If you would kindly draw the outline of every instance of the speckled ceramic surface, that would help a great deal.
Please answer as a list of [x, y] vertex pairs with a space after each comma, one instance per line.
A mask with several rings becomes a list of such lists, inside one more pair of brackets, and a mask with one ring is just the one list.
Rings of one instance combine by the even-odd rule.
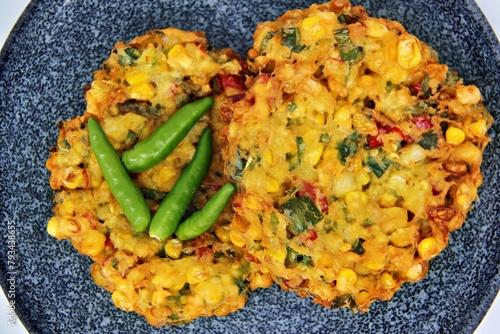
[[[16, 310], [30, 333], [149, 333], [153, 332], [266, 333], [471, 333], [479, 323], [499, 289], [500, 235], [499, 211], [500, 207], [500, 146], [498, 138], [500, 115], [500, 45], [473, 0], [359, 0], [351, 2], [367, 7], [370, 14], [400, 21], [410, 31], [440, 52], [441, 60], [457, 70], [467, 83], [473, 83], [480, 87], [488, 107], [497, 121], [489, 133], [493, 140], [486, 150], [483, 166], [485, 181], [480, 190], [480, 200], [469, 216], [465, 226], [452, 234], [449, 247], [432, 261], [428, 276], [421, 283], [404, 285], [391, 302], [375, 302], [368, 314], [354, 315], [347, 310], [326, 309], [274, 287], [252, 293], [245, 308], [225, 318], [199, 319], [183, 327], [154, 329], [135, 313], [126, 313], [114, 307], [107, 292], [93, 284], [89, 272], [90, 260], [78, 254], [67, 241], [59, 243], [45, 232], [46, 222], [51, 214], [51, 192], [44, 164], [57, 135], [56, 121], [83, 113], [84, 108], [83, 87], [92, 80], [92, 73], [105, 60], [117, 40], [127, 41], [151, 29], [173, 26], [183, 29], [205, 31], [214, 47], [230, 46], [242, 54], [251, 46], [251, 35], [257, 22], [275, 18], [288, 9], [308, 6], [312, 1], [157, 0], [153, 1], [92, 1], [50, 0], [31, 3], [4, 47], [0, 58], [1, 204], [0, 283], [6, 289], [8, 277], [16, 278]], [[15, 226], [15, 269], [8, 264], [7, 234], [9, 226]]]

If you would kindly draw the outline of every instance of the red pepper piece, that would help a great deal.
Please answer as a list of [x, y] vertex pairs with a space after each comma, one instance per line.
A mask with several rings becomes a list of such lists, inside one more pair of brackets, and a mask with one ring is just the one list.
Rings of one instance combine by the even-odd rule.
[[105, 241], [105, 247], [111, 249], [115, 249], [114, 245], [111, 240], [109, 236], [108, 236]]
[[308, 240], [313, 241], [317, 239], [318, 237], [318, 236], [317, 232], [313, 229], [309, 229], [309, 230], [304, 233], [303, 232], [304, 238], [301, 244], [305, 244]]
[[222, 87], [224, 91], [228, 88], [233, 88], [241, 91], [245, 91], [246, 87], [245, 84], [245, 78], [241, 76], [232, 74], [218, 74], [217, 77], [221, 86]]
[[411, 86], [410, 87], [411, 90], [417, 94], [414, 95], [418, 95], [421, 91], [422, 93], [422, 83], [420, 82]]
[[411, 137], [403, 133], [403, 131], [399, 128], [395, 126], [387, 125], [383, 125], [377, 124], [378, 128], [378, 133], [376, 136], [368, 135], [367, 140], [367, 145], [369, 149], [376, 148], [382, 146], [383, 144], [382, 138], [380, 136], [381, 134], [396, 133], [405, 141], [409, 143], [413, 142], [412, 141]]
[[324, 213], [328, 211], [328, 201], [326, 197], [321, 191], [320, 189], [305, 181], [302, 181], [302, 185], [298, 191], [297, 194], [298, 197], [307, 196], [311, 198], [318, 206], [320, 210]]
[[432, 126], [429, 116], [424, 114], [424, 115], [415, 116], [412, 120], [414, 124], [416, 124], [418, 128], [423, 130], [426, 129], [430, 129]]

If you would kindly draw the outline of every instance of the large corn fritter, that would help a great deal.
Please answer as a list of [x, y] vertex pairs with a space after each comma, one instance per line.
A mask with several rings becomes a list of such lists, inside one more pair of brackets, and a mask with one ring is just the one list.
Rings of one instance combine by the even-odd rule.
[[133, 180], [143, 192], [153, 213], [194, 154], [198, 140], [204, 128], [210, 125], [214, 131], [214, 152], [210, 170], [194, 200], [193, 210], [201, 208], [228, 179], [223, 175], [221, 129], [222, 123], [218, 115], [221, 106], [232, 101], [231, 96], [243, 93], [237, 85], [224, 85], [228, 81], [243, 82], [244, 78], [241, 74], [243, 62], [230, 50], [212, 50], [201, 33], [187, 32], [170, 28], [151, 32], [128, 43], [118, 43], [101, 70], [95, 72], [94, 80], [85, 93], [87, 108], [83, 116], [59, 123], [60, 135], [47, 164], [50, 173], [50, 185], [56, 191], [54, 199], [54, 216], [48, 223], [48, 233], [59, 239], [69, 239], [77, 250], [95, 260], [91, 268], [91, 274], [96, 283], [109, 291], [116, 306], [126, 311], [134, 311], [144, 316], [149, 323], [156, 326], [185, 323], [201, 316], [225, 315], [244, 307], [249, 289], [271, 285], [270, 279], [255, 273], [255, 265], [244, 260], [242, 251], [230, 242], [228, 224], [232, 217], [230, 204], [210, 231], [195, 239], [183, 242], [173, 237], [163, 243], [144, 233], [136, 233], [109, 190], [89, 144], [86, 120], [91, 116], [98, 120], [110, 141], [119, 154], [147, 137], [172, 114], [187, 102], [213, 93], [214, 81], [219, 91], [214, 108], [201, 119], [172, 153], [161, 163], [142, 173], [132, 174]]
[[244, 98], [233, 105], [226, 118], [230, 121], [226, 130], [228, 146], [225, 150], [226, 173], [239, 187], [233, 203], [236, 214], [231, 223], [233, 242], [241, 248], [284, 289], [294, 290], [301, 296], [312, 296], [315, 302], [328, 307], [348, 306], [354, 310], [366, 311], [374, 300], [389, 300], [403, 283], [420, 281], [426, 274], [430, 260], [441, 252], [447, 244], [450, 232], [461, 227], [482, 182], [480, 167], [483, 151], [489, 140], [486, 133], [493, 120], [482, 103], [481, 94], [475, 86], [466, 85], [448, 66], [439, 63], [437, 53], [394, 21], [369, 17], [363, 7], [351, 7], [348, 1], [336, 0], [302, 10], [291, 10], [275, 21], [259, 24], [254, 34], [253, 48], [248, 52], [250, 68], [257, 74]]

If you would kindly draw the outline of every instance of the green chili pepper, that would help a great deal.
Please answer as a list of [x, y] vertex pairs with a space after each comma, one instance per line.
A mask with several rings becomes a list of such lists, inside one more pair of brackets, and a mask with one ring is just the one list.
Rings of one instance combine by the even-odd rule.
[[206, 97], [185, 105], [176, 112], [166, 121], [161, 125], [146, 139], [138, 143], [130, 150], [123, 153], [122, 159], [123, 163], [128, 170], [134, 172], [142, 172], [154, 166], [167, 157], [189, 132], [194, 125], [214, 104], [214, 99], [211, 97]]
[[170, 236], [174, 232], [191, 202], [208, 170], [211, 161], [212, 151], [212, 131], [206, 127], [200, 138], [197, 149], [193, 158], [183, 171], [171, 190], [164, 198], [157, 211], [153, 217], [149, 231], [150, 235], [163, 241]]
[[210, 199], [207, 202], [203, 208], [195, 213], [179, 225], [176, 230], [175, 233], [178, 239], [183, 240], [188, 240], [196, 237], [207, 231], [215, 223], [227, 204], [235, 189], [234, 185], [227, 183]]
[[141, 192], [132, 180], [123, 166], [117, 153], [96, 120], [91, 117], [88, 120], [88, 129], [91, 148], [96, 156], [99, 166], [111, 192], [119, 204], [127, 218], [137, 232], [142, 232], [147, 228], [151, 220], [151, 216], [149, 208]]

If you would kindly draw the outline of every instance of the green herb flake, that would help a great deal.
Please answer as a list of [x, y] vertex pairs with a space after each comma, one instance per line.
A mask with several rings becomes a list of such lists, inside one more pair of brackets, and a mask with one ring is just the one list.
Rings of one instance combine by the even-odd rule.
[[114, 257], [111, 261], [112, 268], [113, 267], [116, 271], [118, 268], [119, 260], [115, 258]]
[[281, 45], [282, 45], [288, 48], [293, 52], [296, 53], [303, 51], [306, 46], [304, 45], [300, 45], [300, 33], [297, 27], [290, 27], [288, 28], [284, 28], [282, 32], [282, 34]]
[[345, 61], [352, 65], [358, 63], [364, 56], [364, 52], [362, 46], [356, 46], [351, 40], [349, 35], [349, 31], [347, 27], [343, 27], [334, 31], [334, 34], [338, 44], [341, 58], [342, 61]]
[[287, 107], [287, 111], [290, 111], [291, 112], [296, 110], [297, 108], [297, 106], [295, 102], [293, 101], [291, 101]]
[[144, 188], [140, 188], [140, 190], [144, 198], [160, 202], [164, 199], [167, 193], [165, 192], [160, 191], [152, 189]]
[[127, 139], [131, 140], [135, 140], [139, 138], [138, 137], [136, 133], [131, 130], [129, 130], [127, 135]]
[[306, 196], [296, 197], [291, 198], [280, 207], [284, 214], [287, 218], [289, 223], [287, 228], [293, 235], [298, 235], [307, 230], [308, 228], [317, 223], [323, 218], [321, 212], [310, 197]]
[[300, 166], [306, 148], [302, 137], [298, 136], [300, 137], [296, 137], [297, 154], [290, 157], [292, 158], [296, 157], [295, 162], [294, 160], [291, 166], [290, 165], [289, 171], [293, 171], [294, 170], [298, 167]]
[[457, 74], [456, 72], [453, 72], [449, 70], [446, 75], [445, 83], [448, 87], [452, 87], [456, 85], [460, 79]]
[[273, 233], [277, 233], [278, 228], [279, 224], [279, 221], [275, 213], [273, 213], [275, 212], [271, 213], [271, 217], [270, 221], [271, 227]]
[[140, 51], [134, 48], [130, 47], [129, 47], [124, 50], [125, 55], [121, 54], [118, 57], [118, 63], [123, 67], [128, 65], [131, 66], [135, 65], [136, 61], [139, 59], [140, 55]]
[[249, 281], [245, 279], [235, 279], [235, 283], [238, 287], [239, 293], [241, 295], [247, 295], [248, 293], [248, 291]]
[[328, 133], [322, 133], [320, 136], [320, 142], [325, 143], [330, 143], [331, 139]]
[[366, 161], [366, 166], [379, 178], [382, 176], [387, 169], [391, 163], [391, 161], [386, 158], [379, 162], [374, 158], [370, 156], [367, 162]]
[[65, 150], [70, 150], [71, 148], [71, 146], [68, 140], [66, 139], [65, 139], [60, 142], [59, 143], [59, 147]]
[[227, 250], [226, 252], [227, 254], [230, 258], [235, 259], [236, 256], [235, 251], [231, 250]]
[[234, 171], [229, 175], [232, 180], [236, 181], [241, 179], [242, 175], [247, 163], [247, 159], [243, 157], [243, 153], [241, 149], [237, 148], [236, 150], [235, 161], [233, 165], [230, 167], [234, 167]]
[[437, 134], [431, 131], [428, 132], [423, 134], [421, 139], [418, 143], [421, 147], [427, 150], [429, 150], [433, 148], [437, 148], [438, 136]]
[[274, 36], [278, 35], [279, 32], [278, 31], [274, 31], [272, 32], [268, 32], [261, 43], [260, 48], [260, 52], [262, 52], [266, 49], [269, 42]]
[[399, 87], [399, 85], [394, 84], [390, 81], [389, 80], [386, 84], [386, 92], [389, 93], [394, 90], [397, 90]]
[[363, 255], [365, 252], [365, 250], [363, 246], [364, 239], [358, 238], [352, 245], [352, 246], [351, 250], [355, 253], [361, 255]]
[[353, 156], [358, 152], [359, 148], [358, 146], [360, 141], [360, 136], [357, 131], [356, 131], [347, 137], [342, 141], [337, 143], [337, 148], [339, 152], [339, 158], [342, 164], [345, 165], [346, 161], [347, 158]]
[[342, 307], [347, 306], [351, 309], [355, 309], [356, 307], [356, 303], [352, 295], [350, 294], [346, 294], [336, 298], [333, 302], [332, 307], [337, 309]]
[[422, 87], [422, 92], [425, 98], [429, 98], [431, 95], [431, 91], [429, 85], [430, 81], [430, 77], [426, 72], [422, 81], [421, 85]]
[[312, 258], [309, 256], [304, 255], [297, 252], [291, 248], [287, 246], [287, 255], [285, 261], [285, 266], [288, 268], [292, 267], [298, 264], [305, 265], [303, 266], [308, 266], [312, 264]]
[[325, 221], [324, 225], [324, 229], [326, 233], [329, 233], [333, 231], [337, 231], [338, 229], [338, 224], [336, 221], [332, 221], [330, 218], [326, 218]]

